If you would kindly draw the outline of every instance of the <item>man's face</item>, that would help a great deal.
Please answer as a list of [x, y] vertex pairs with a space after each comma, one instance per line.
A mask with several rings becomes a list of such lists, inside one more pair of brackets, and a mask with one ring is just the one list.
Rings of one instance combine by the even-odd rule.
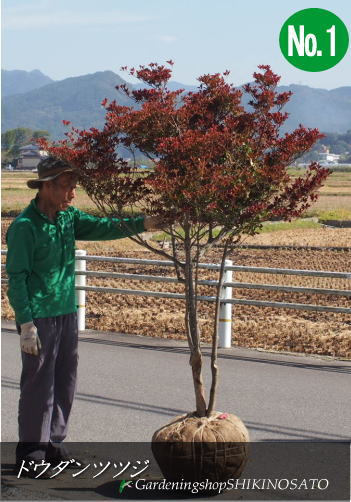
[[53, 180], [47, 182], [46, 198], [52, 206], [56, 208], [56, 211], [63, 211], [67, 209], [71, 204], [76, 194], [77, 177], [70, 173], [64, 173], [57, 178]]

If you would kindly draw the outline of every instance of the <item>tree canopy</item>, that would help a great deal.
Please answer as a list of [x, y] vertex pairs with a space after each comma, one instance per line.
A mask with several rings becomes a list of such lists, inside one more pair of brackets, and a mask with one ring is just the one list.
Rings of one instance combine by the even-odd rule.
[[[283, 108], [290, 98], [291, 92], [277, 92], [279, 77], [267, 66], [260, 66], [252, 83], [245, 85], [243, 90], [249, 98], [250, 110], [242, 105], [243, 92], [225, 81], [228, 73], [200, 76], [198, 90], [184, 95], [181, 89], [173, 91], [168, 88], [173, 62], [169, 61], [166, 66], [154, 63], [127, 71], [147, 85], [141, 89], [131, 90], [125, 85], [118, 86], [118, 90], [134, 100], [137, 106], [121, 106], [115, 101], [110, 102], [105, 98], [101, 104], [106, 108], [105, 124], [102, 129], [79, 130], [73, 127], [67, 134], [67, 139], [53, 144], [41, 140], [45, 149], [79, 167], [82, 184], [91, 198], [106, 215], [122, 217], [126, 208], [130, 212], [143, 210], [148, 214], [161, 217], [165, 223], [165, 231], [170, 235], [172, 244], [170, 251], [161, 250], [137, 235], [132, 239], [173, 261], [179, 280], [184, 282], [186, 301], [185, 322], [190, 350], [198, 416], [209, 414], [213, 411], [216, 380], [217, 321], [214, 329], [211, 365], [213, 378], [209, 402], [207, 406], [201, 372], [202, 364], [199, 327], [197, 322], [198, 270], [199, 261], [209, 248], [220, 241], [224, 243], [221, 272], [217, 291], [216, 318], [218, 322], [219, 298], [224, 263], [230, 243], [240, 240], [244, 234], [256, 234], [264, 221], [273, 217], [288, 220], [302, 214], [317, 197], [317, 191], [330, 171], [313, 162], [306, 170], [304, 175], [293, 179], [286, 170], [296, 158], [307, 152], [321, 135], [317, 129], [307, 129], [301, 126], [290, 133], [280, 134], [280, 128], [287, 118]], [[132, 156], [136, 149], [148, 157], [154, 166], [152, 172], [140, 173], [135, 164], [127, 162], [117, 155], [120, 144], [129, 149]]]

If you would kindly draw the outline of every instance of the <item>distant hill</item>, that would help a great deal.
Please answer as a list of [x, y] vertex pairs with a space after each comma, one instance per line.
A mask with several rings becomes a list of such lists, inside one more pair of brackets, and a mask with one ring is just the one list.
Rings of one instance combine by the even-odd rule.
[[29, 72], [21, 70], [5, 70], [1, 69], [1, 77], [2, 81], [1, 86], [2, 97], [18, 94], [26, 93], [34, 89], [37, 89], [54, 81], [49, 77], [45, 75], [37, 69]]
[[[105, 97], [110, 100], [116, 99], [119, 104], [131, 106], [132, 101], [122, 93], [115, 90], [115, 86], [126, 82], [120, 77], [111, 71], [104, 71], [49, 83], [43, 87], [21, 94], [10, 96], [5, 96], [2, 101], [2, 132], [19, 127], [27, 127], [34, 130], [43, 129], [49, 131], [53, 139], [62, 138], [66, 129], [62, 124], [63, 119], [71, 121], [73, 125], [79, 128], [101, 127], [104, 122], [104, 110], [100, 104]], [[291, 90], [294, 94], [285, 109], [291, 114], [285, 124], [283, 131], [291, 130], [301, 123], [307, 127], [317, 127], [324, 132], [344, 133], [351, 128], [351, 87], [343, 87], [331, 90], [317, 89], [299, 85], [281, 86], [280, 91]], [[185, 88], [186, 91], [195, 90], [195, 86], [189, 86], [174, 81], [169, 83], [171, 89]]]
[[289, 86], [283, 86], [278, 89], [285, 91], [292, 91], [293, 95], [289, 103], [286, 105], [285, 110], [290, 113], [287, 123], [289, 129], [294, 129], [301, 123], [306, 126], [311, 127], [317, 127], [320, 131], [329, 132], [344, 133], [351, 129], [351, 87], [342, 87], [330, 90], [321, 89], [293, 84]]
[[62, 138], [67, 128], [63, 126], [62, 120], [71, 121], [74, 126], [80, 128], [101, 127], [104, 123], [105, 111], [100, 102], [106, 97], [110, 100], [116, 99], [121, 104], [131, 106], [131, 100], [121, 93], [116, 91], [115, 86], [125, 83], [119, 76], [111, 71], [104, 71], [77, 77], [68, 78], [61, 81], [54, 82], [41, 88], [20, 95], [5, 97], [2, 101], [2, 131], [23, 126], [33, 129], [44, 129], [50, 132], [51, 138]]

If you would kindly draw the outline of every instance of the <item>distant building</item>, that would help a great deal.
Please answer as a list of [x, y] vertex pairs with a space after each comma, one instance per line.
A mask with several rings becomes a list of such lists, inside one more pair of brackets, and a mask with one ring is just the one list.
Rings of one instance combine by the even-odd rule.
[[19, 149], [20, 154], [17, 160], [16, 169], [36, 169], [38, 164], [42, 158], [48, 155], [46, 151], [40, 149], [37, 145], [30, 144], [24, 146]]
[[336, 154], [330, 153], [330, 152], [329, 148], [323, 145], [323, 151], [319, 153], [319, 157], [318, 161], [319, 161], [321, 165], [334, 165], [339, 163], [339, 160], [341, 155], [340, 154]]

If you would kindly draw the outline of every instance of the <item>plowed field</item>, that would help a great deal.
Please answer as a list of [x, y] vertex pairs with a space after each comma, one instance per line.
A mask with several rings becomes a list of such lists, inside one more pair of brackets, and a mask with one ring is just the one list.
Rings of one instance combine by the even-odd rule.
[[[351, 357], [351, 316], [343, 314], [294, 310], [289, 308], [273, 308], [246, 306], [233, 306], [233, 343], [240, 346], [342, 357]], [[185, 339], [184, 322], [184, 302], [180, 300], [110, 294], [87, 293], [87, 328], [175, 339]], [[318, 270], [341, 271], [346, 272], [351, 270], [351, 252], [299, 250], [271, 250], [239, 249], [233, 251], [229, 257], [237, 265]], [[351, 246], [351, 229], [326, 229], [296, 230], [264, 234], [248, 239], [246, 243], [324, 246]], [[267, 284], [278, 284], [327, 289], [350, 289], [350, 280], [326, 278], [250, 273], [239, 272], [233, 276], [233, 281]], [[232, 297], [272, 301], [350, 307], [350, 298], [334, 295], [321, 295], [245, 289], [236, 289]], [[125, 239], [120, 241], [97, 243], [77, 242], [77, 249], [87, 249], [88, 254], [112, 256], [158, 259], [154, 254]], [[87, 284], [91, 285], [130, 289], [183, 292], [182, 285], [113, 279], [88, 278]], [[171, 267], [111, 264], [100, 262], [89, 262], [87, 270], [112, 271], [125, 273], [175, 276]], [[202, 340], [209, 343], [213, 329], [213, 304], [200, 302], [199, 315]], [[8, 303], [3, 286], [3, 317], [10, 319], [13, 315]], [[204, 261], [218, 264], [221, 252], [216, 249], [209, 253]], [[216, 279], [215, 272], [201, 271], [201, 279]], [[200, 294], [214, 295], [213, 287], [201, 287]], [[10, 220], [3, 218], [3, 237]]]

